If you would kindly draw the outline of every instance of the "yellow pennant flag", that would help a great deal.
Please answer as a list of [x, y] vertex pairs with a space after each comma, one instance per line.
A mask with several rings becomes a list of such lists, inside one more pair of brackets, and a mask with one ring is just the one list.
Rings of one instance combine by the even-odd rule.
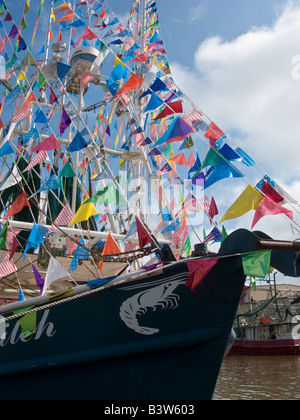
[[22, 70], [21, 70], [17, 78], [17, 80], [26, 81], [26, 76]]
[[98, 213], [95, 207], [92, 203], [87, 203], [85, 204], [83, 203], [76, 213], [74, 217], [69, 226], [73, 225], [77, 223], [80, 223], [89, 219], [91, 216], [95, 215], [99, 214]]
[[251, 210], [256, 210], [263, 199], [263, 195], [258, 192], [255, 188], [249, 185], [246, 189], [229, 209], [225, 214], [220, 222], [223, 223], [224, 221], [234, 219], [242, 216]]

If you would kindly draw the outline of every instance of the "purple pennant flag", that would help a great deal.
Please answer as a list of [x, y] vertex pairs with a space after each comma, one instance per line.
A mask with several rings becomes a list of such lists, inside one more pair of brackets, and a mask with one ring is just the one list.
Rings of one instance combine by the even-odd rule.
[[38, 271], [32, 263], [32, 265], [33, 270], [35, 277], [37, 286], [40, 288], [41, 294], [42, 294], [45, 281], [44, 280], [40, 273]]
[[159, 140], [156, 144], [156, 146], [166, 143], [181, 141], [182, 141], [188, 137], [194, 130], [185, 120], [180, 117], [177, 117], [173, 122], [168, 129]]
[[11, 30], [9, 35], [8, 36], [13, 39], [14, 39], [19, 32], [18, 29], [15, 24], [14, 24]]
[[62, 135], [66, 129], [70, 126], [71, 122], [71, 120], [69, 116], [63, 107], [62, 120], [61, 118], [60, 129], [60, 135]]

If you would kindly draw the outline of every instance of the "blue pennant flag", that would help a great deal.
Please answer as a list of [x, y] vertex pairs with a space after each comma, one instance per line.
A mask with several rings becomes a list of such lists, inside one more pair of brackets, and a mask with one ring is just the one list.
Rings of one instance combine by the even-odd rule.
[[54, 173], [41, 187], [34, 195], [35, 195], [43, 191], [54, 190], [59, 189], [60, 187], [57, 180], [57, 177]]
[[165, 209], [162, 209], [161, 213], [163, 220], [163, 221], [168, 222], [168, 221], [172, 221], [172, 217], [167, 207], [163, 208]]
[[88, 144], [85, 140], [81, 133], [78, 130], [75, 136], [72, 141], [67, 150], [71, 153], [74, 152], [79, 151], [83, 149], [88, 146]]
[[[72, 259], [69, 269], [69, 273], [71, 273], [77, 270], [78, 266], [78, 260], [80, 259], [82, 260], [87, 259], [90, 257], [90, 253], [85, 249], [79, 245], [78, 246]], [[80, 243], [83, 245], [85, 245], [84, 241], [81, 237], [81, 239]]]
[[40, 244], [41, 245], [43, 243], [48, 232], [48, 230], [45, 226], [37, 224], [34, 224], [27, 242], [25, 248], [23, 256], [23, 257], [25, 261], [26, 254], [28, 250], [32, 249], [36, 250]]
[[57, 62], [57, 75], [60, 80], [63, 80], [66, 75], [72, 68], [72, 67], [63, 63]]
[[239, 171], [230, 165], [226, 162], [224, 162], [215, 167], [215, 168], [211, 174], [206, 180], [204, 188], [206, 189], [208, 188], [215, 183], [223, 179], [228, 178], [242, 178], [243, 174]]
[[36, 117], [34, 123], [44, 123], [42, 124], [48, 123], [48, 120], [42, 110], [39, 110], [36, 115]]
[[9, 142], [8, 140], [1, 148], [0, 151], [0, 157], [1, 157], [14, 153], [14, 151], [12, 147]]

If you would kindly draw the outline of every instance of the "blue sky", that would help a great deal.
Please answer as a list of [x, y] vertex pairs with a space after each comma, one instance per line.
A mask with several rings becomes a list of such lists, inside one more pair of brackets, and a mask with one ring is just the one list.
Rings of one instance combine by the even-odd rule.
[[[278, 5], [283, 3], [272, 0], [225, 0], [207, 0], [203, 1], [195, 0], [188, 0], [184, 2], [181, 0], [158, 0], [157, 2], [161, 25], [161, 29], [170, 59], [185, 63], [192, 60], [195, 50], [199, 43], [212, 36], [219, 35], [228, 40], [248, 31], [248, 29], [254, 26], [269, 25], [274, 21]], [[109, 0], [116, 14], [124, 16], [130, 9], [132, 4], [132, 0]]]

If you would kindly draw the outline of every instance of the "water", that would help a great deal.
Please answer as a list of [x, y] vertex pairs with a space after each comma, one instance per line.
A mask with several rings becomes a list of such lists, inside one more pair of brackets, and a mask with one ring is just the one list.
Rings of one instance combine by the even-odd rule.
[[214, 395], [214, 400], [300, 400], [300, 357], [296, 356], [287, 357], [283, 356], [273, 357], [264, 357], [232, 356], [228, 356], [224, 361]]

